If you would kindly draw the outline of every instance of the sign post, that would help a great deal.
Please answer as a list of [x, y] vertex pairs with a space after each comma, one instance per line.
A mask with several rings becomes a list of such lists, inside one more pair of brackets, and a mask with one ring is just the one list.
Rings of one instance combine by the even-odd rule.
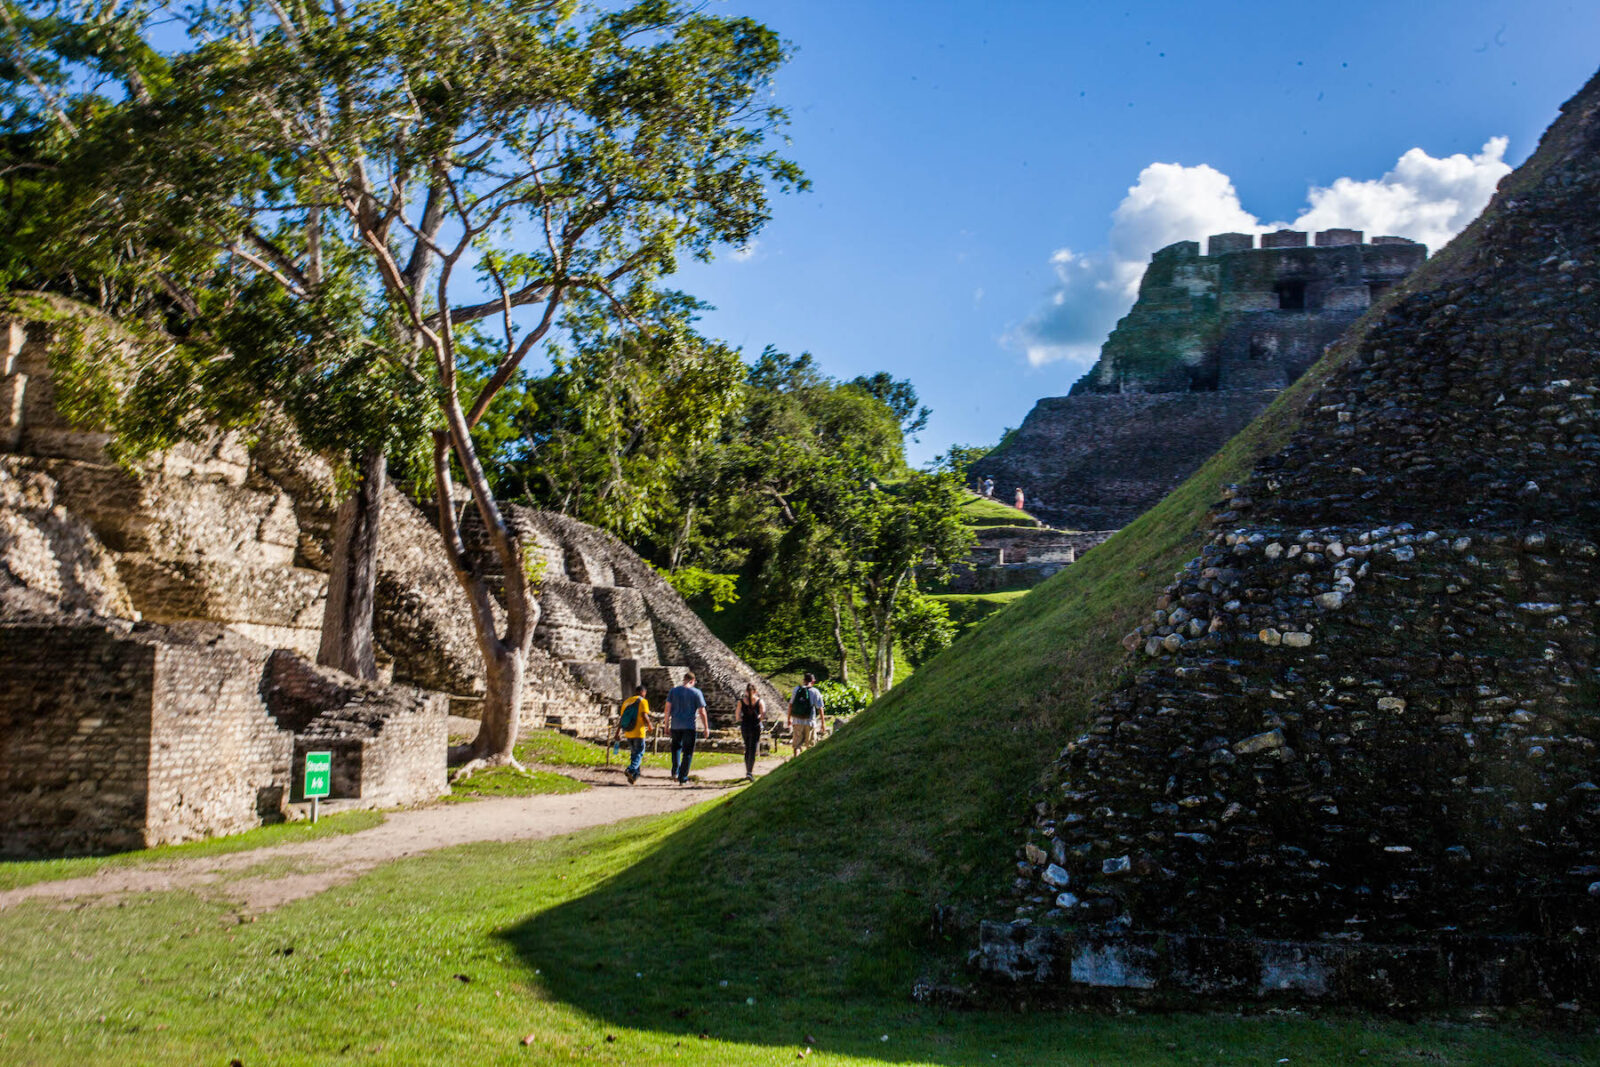
[[331, 752], [307, 752], [305, 756], [304, 783], [304, 796], [312, 801], [312, 822], [316, 823], [318, 816], [318, 800], [331, 794]]

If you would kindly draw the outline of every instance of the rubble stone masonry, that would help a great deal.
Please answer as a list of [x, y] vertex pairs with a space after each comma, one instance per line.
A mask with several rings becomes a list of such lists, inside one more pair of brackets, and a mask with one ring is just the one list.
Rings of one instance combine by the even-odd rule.
[[1533, 158], [1505, 182], [1483, 218], [1413, 282], [1301, 409], [1297, 433], [1217, 506], [1210, 537], [1124, 644], [1130, 657], [1128, 680], [1100, 703], [1086, 732], [1065, 745], [1017, 855], [1011, 921], [986, 923], [976, 962], [990, 974], [1067, 993], [1096, 987], [1325, 998], [1387, 1006], [1536, 1000], [1592, 1009], [1600, 992], [1600, 288], [1600, 78], [1569, 103]]

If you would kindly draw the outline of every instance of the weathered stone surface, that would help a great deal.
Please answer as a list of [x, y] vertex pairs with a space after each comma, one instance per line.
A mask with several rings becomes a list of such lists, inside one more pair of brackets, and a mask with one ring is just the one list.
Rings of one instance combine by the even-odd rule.
[[[1326, 231], [1315, 246], [1274, 244], [1265, 235], [1259, 250], [1245, 234], [1212, 236], [1206, 256], [1195, 241], [1180, 242], [1155, 252], [1141, 283], [1138, 300], [1104, 345], [1099, 362], [1065, 396], [1042, 399], [1012, 439], [974, 465], [974, 472], [992, 477], [1005, 500], [1017, 485], [1027, 490], [1031, 510], [1052, 523], [1076, 529], [1113, 529], [1126, 524], [1200, 467], [1203, 461], [1265, 408], [1275, 394], [1301, 375], [1382, 294], [1422, 262], [1427, 252], [1421, 245], [1389, 237], [1365, 246], [1360, 231]], [[1243, 495], [1232, 506], [1243, 512], [1253, 501]], [[1343, 234], [1338, 243], [1324, 243], [1327, 234]]]
[[[1032, 926], [1026, 938], [1072, 957], [1074, 938], [1156, 950], [1155, 987], [1254, 996], [1285, 994], [1389, 1005], [1593, 998], [1600, 961], [1600, 905], [1588, 890], [1600, 865], [1600, 719], [1594, 702], [1600, 690], [1600, 377], [1600, 215], [1600, 77], [1569, 103], [1531, 161], [1504, 182], [1484, 217], [1435, 262], [1419, 271], [1300, 408], [1295, 435], [1215, 508], [1214, 533], [1136, 633], [1150, 640], [1171, 626], [1171, 604], [1209, 621], [1204, 637], [1132, 662], [1126, 682], [1104, 697], [1093, 729], [1067, 746], [1030, 833], [1066, 842], [1064, 865], [1099, 920], [1053, 942]], [[1034, 876], [1017, 887], [1016, 914], [1030, 919], [1053, 890]], [[987, 941], [1004, 946], [1011, 934], [994, 929]]]

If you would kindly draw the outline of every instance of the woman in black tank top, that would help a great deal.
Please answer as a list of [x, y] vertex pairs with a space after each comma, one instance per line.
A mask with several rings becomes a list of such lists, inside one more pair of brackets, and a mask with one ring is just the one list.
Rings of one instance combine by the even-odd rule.
[[744, 758], [747, 780], [753, 780], [753, 769], [758, 753], [764, 713], [764, 703], [760, 697], [753, 682], [747, 682], [745, 693], [738, 702], [737, 709], [739, 724], [744, 745]]

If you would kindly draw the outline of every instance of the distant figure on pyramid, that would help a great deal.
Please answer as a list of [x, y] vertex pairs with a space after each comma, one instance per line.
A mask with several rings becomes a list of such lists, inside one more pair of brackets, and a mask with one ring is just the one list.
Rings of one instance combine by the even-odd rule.
[[994, 482], [992, 477], [986, 477], [983, 482], [983, 495], [986, 497], [993, 497], [993, 492]]
[[1019, 487], [1015, 491], [1015, 507], [1019, 510], [1024, 510], [1024, 506], [1025, 500], [1023, 488]]

